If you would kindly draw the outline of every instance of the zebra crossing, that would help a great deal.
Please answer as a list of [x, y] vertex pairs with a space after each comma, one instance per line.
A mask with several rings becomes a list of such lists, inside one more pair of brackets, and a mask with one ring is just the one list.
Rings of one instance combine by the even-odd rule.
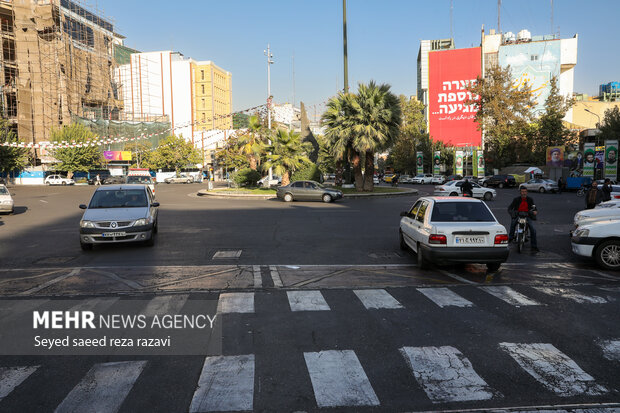
[[[294, 369], [296, 376], [305, 378], [297, 391], [310, 397], [306, 410], [344, 408], [352, 411], [361, 408], [396, 410], [385, 390], [392, 383], [408, 383], [410, 392], [424, 396], [411, 397], [410, 411], [420, 405], [426, 410], [477, 406], [481, 407], [514, 406], [514, 399], [477, 352], [466, 344], [448, 343], [437, 337], [423, 344], [408, 336], [386, 345], [388, 355], [365, 352], [362, 344], [352, 343], [323, 346], [311, 344], [285, 346], [277, 349], [300, 361], [298, 365], [269, 366], [271, 370]], [[266, 303], [280, 300], [278, 317], [283, 315], [325, 318], [344, 309], [376, 315], [383, 319], [424, 308], [440, 314], [453, 308], [461, 312], [511, 308], [518, 312], [533, 308], [548, 309], [558, 303], [594, 308], [616, 304], [620, 291], [586, 285], [566, 287], [534, 286], [466, 286], [341, 290], [295, 290], [271, 292], [220, 292], [217, 309], [225, 321], [259, 317], [264, 312]], [[575, 397], [591, 403], [620, 391], [620, 381], [582, 364], [583, 358], [574, 348], [543, 341], [538, 338], [495, 342], [486, 345], [489, 359], [504, 356], [513, 378], [530, 384], [532, 394], [541, 394], [542, 401], [564, 399], [575, 405]], [[164, 374], [177, 374], [191, 396], [181, 400], [181, 410], [193, 412], [250, 411], [269, 404], [269, 398], [278, 396], [264, 390], [260, 381], [265, 379], [265, 365], [270, 362], [263, 349], [253, 348], [249, 351], [193, 358], [178, 366], [179, 371]], [[150, 375], [163, 373], [157, 370], [158, 358], [143, 359], [126, 360], [94, 362], [85, 368], [82, 376], [59, 396], [54, 408], [56, 412], [94, 411], [101, 412], [123, 412], [123, 403], [140, 387], [139, 383]], [[7, 363], [0, 358], [0, 412], [16, 390], [32, 381], [53, 367], [40, 359], [31, 364]], [[610, 363], [617, 369], [620, 362], [620, 334], [592, 340], [584, 351]], [[181, 311], [193, 294], [156, 295], [146, 302], [142, 314], [157, 314]], [[98, 297], [77, 303], [72, 309], [109, 309], [123, 300], [116, 297]], [[396, 361], [401, 365], [375, 371], [384, 358]], [[19, 303], [19, 311], [29, 311], [35, 307]], [[245, 330], [257, 328], [242, 321]], [[618, 411], [619, 405], [599, 411]], [[196, 376], [186, 375], [185, 371], [197, 371]], [[295, 410], [298, 406], [292, 405], [286, 410]]]
[[[405, 346], [397, 349], [403, 362], [434, 407], [447, 403], [476, 402], [482, 407], [487, 402], [501, 403], [505, 398], [502, 392], [488, 383], [465, 354], [453, 346]], [[316, 408], [345, 408], [389, 406], [389, 400], [382, 400], [376, 391], [362, 363], [353, 349], [304, 352], [305, 370], [302, 374], [309, 376]], [[228, 356], [210, 356], [205, 358], [197, 383], [187, 383], [195, 389], [189, 405], [183, 409], [192, 413], [226, 411], [252, 411], [255, 406], [254, 402], [261, 390], [257, 383], [262, 373], [256, 369], [257, 356], [253, 354]], [[498, 350], [508, 353], [522, 370], [521, 374], [528, 374], [541, 385], [535, 392], [547, 391], [563, 398], [597, 396], [617, 391], [599, 383], [568, 356], [549, 343], [498, 343]], [[62, 400], [54, 411], [58, 413], [92, 411], [107, 413], [117, 412], [148, 364], [156, 361], [136, 360], [94, 364], [83, 377]], [[45, 366], [0, 367], [0, 410], [2, 410], [2, 400], [38, 370]], [[608, 343], [599, 343], [598, 349], [609, 356]], [[616, 362], [620, 361], [618, 354], [614, 352], [613, 357]], [[388, 377], [384, 380], [399, 380], [399, 377]]]

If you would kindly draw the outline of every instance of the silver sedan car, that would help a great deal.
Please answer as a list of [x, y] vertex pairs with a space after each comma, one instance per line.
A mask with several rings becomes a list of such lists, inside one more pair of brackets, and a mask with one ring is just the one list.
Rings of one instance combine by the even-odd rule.
[[550, 179], [535, 178], [521, 184], [518, 188], [525, 188], [529, 191], [533, 192], [535, 191], [540, 193], [551, 192], [558, 192], [559, 188], [556, 182]]

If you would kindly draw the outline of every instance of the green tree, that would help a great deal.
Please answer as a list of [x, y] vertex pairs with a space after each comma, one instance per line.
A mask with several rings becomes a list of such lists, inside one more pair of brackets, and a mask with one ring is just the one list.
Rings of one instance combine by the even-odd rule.
[[249, 121], [249, 115], [248, 115], [244, 113], [236, 113], [232, 115], [233, 121], [233, 129], [243, 129], [248, 127]]
[[620, 141], [620, 108], [616, 106], [612, 108], [605, 111], [602, 123], [599, 128], [601, 131], [599, 138], [603, 141], [609, 139], [615, 139]]
[[272, 144], [267, 149], [268, 152], [267, 159], [262, 165], [263, 169], [267, 169], [272, 168], [275, 173], [282, 176], [282, 185], [288, 185], [290, 182], [290, 178], [293, 173], [304, 165], [311, 163], [307, 155], [312, 149], [311, 144], [302, 142], [301, 135], [292, 131], [287, 131], [279, 128], [272, 140]]
[[519, 141], [524, 141], [528, 135], [532, 116], [531, 109], [535, 106], [529, 84], [514, 85], [512, 80], [510, 67], [491, 66], [487, 71], [484, 78], [478, 77], [477, 82], [467, 88], [474, 96], [478, 96], [479, 100], [474, 100], [466, 103], [476, 103], [478, 107], [475, 119], [478, 124], [478, 129], [483, 131], [485, 135], [485, 148], [493, 166], [498, 168], [516, 161], [519, 153], [515, 149]]
[[[53, 128], [51, 132], [51, 141], [55, 143], [61, 143], [65, 142], [72, 146], [65, 148], [57, 148], [51, 150], [52, 155], [58, 162], [54, 165], [54, 169], [60, 171], [67, 171], [70, 178], [76, 171], [85, 171], [100, 166], [102, 162], [102, 152], [100, 146], [93, 146], [85, 143], [95, 137], [94, 133], [87, 127], [81, 124], [76, 123], [63, 126], [60, 128]], [[80, 146], [77, 145], [84, 144]]]
[[132, 154], [132, 161], [133, 159], [132, 167], [145, 168], [153, 168], [151, 156], [152, 154], [152, 148], [151, 144], [143, 141], [132, 141], [124, 144], [123, 149], [125, 151], [130, 151]]
[[562, 96], [559, 92], [557, 76], [551, 77], [551, 88], [550, 93], [545, 102], [545, 111], [538, 120], [536, 131], [531, 147], [531, 153], [534, 155], [532, 160], [538, 164], [545, 164], [546, 149], [550, 146], [567, 146], [574, 137], [564, 124], [563, 119], [566, 114], [574, 104], [575, 99]]
[[336, 175], [335, 184], [338, 186], [342, 184], [343, 166], [347, 161], [351, 161], [353, 133], [352, 109], [354, 97], [352, 94], [340, 92], [337, 96], [332, 98], [328, 101], [326, 110], [322, 116], [322, 124], [326, 126], [325, 139], [325, 145], [330, 151], [335, 160], [335, 167]]
[[241, 153], [247, 157], [249, 164], [251, 170], [256, 170], [260, 162], [262, 156], [265, 152], [266, 143], [262, 135], [260, 135], [266, 133], [265, 132], [257, 115], [249, 116], [248, 123], [247, 132], [238, 138]]
[[317, 164], [322, 174], [334, 173], [336, 170], [336, 160], [332, 154], [330, 145], [328, 140], [322, 134], [316, 137], [319, 148]]
[[157, 148], [151, 154], [152, 167], [159, 168], [174, 169], [177, 175], [180, 169], [188, 167], [194, 167], [203, 160], [198, 150], [195, 149], [191, 142], [187, 141], [181, 136], [170, 135], [160, 142]]
[[5, 173], [7, 174], [13, 171], [22, 170], [26, 165], [28, 161], [28, 149], [8, 146], [4, 146], [4, 144], [18, 144], [20, 141], [14, 131], [10, 129], [8, 121], [4, 119], [0, 119], [0, 173]]

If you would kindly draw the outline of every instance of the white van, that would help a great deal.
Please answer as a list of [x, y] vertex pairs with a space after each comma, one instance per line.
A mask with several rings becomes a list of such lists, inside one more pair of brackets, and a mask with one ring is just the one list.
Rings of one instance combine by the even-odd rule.
[[151, 190], [152, 194], [155, 195], [155, 185], [156, 181], [150, 174], [149, 169], [145, 168], [130, 168], [127, 175], [126, 182], [128, 184], [143, 184], [148, 185]]

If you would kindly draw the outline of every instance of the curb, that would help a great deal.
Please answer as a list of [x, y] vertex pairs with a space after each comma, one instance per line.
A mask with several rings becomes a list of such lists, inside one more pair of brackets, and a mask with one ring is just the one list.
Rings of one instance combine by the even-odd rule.
[[[197, 196], [207, 196], [220, 199], [231, 198], [264, 199], [277, 199], [276, 195], [267, 195], [245, 194], [240, 194], [224, 193], [202, 189], [198, 191]], [[390, 197], [407, 196], [418, 195], [418, 189], [405, 189], [405, 191], [393, 193], [372, 193], [364, 194], [366, 193], [354, 194], [344, 194], [343, 198], [357, 198], [380, 197], [386, 198]]]

